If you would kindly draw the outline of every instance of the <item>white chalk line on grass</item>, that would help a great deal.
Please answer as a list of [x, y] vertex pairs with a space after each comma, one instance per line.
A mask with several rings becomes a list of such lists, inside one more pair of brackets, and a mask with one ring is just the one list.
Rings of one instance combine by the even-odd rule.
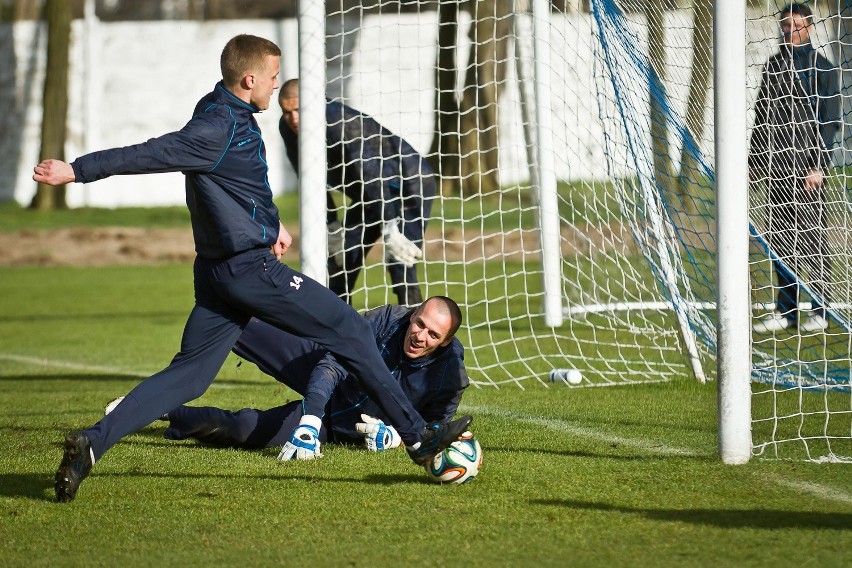
[[[610, 434], [594, 429], [578, 426], [559, 419], [547, 419], [513, 412], [491, 407], [466, 405], [462, 404], [461, 409], [467, 412], [504, 418], [526, 423], [577, 436], [635, 448], [654, 454], [682, 456], [708, 456], [706, 452], [670, 446], [651, 440], [636, 438], [627, 438]], [[852, 495], [836, 489], [815, 483], [792, 480], [774, 476], [766, 477], [773, 483], [784, 485], [801, 493], [807, 494], [827, 500], [848, 504], [852, 504]]]
[[786, 486], [799, 492], [809, 494], [822, 499], [830, 501], [836, 501], [852, 505], [852, 495], [836, 489], [810, 482], [804, 482], [786, 479], [776, 475], [773, 480], [777, 484]]
[[[68, 361], [50, 359], [6, 353], [0, 353], [0, 360], [6, 360], [35, 366], [59, 368], [84, 372], [89, 372], [110, 375], [120, 375], [126, 377], [147, 378], [158, 371], [146, 372], [135, 370], [129, 370], [121, 368], [86, 364]], [[219, 384], [214, 381], [210, 388], [232, 388], [233, 385]]]
[[3, 359], [36, 366], [51, 367], [73, 370], [88, 372], [94, 372], [106, 374], [117, 374], [142, 378], [150, 376], [150, 373], [144, 373], [136, 371], [131, 371], [115, 367], [100, 366], [64, 361], [4, 353], [0, 353], [0, 359]]
[[667, 455], [690, 456], [698, 456], [707, 455], [706, 453], [688, 449], [669, 446], [655, 441], [638, 438], [627, 438], [610, 434], [597, 430], [575, 425], [559, 419], [550, 419], [520, 414], [500, 409], [489, 407], [462, 405], [465, 411], [469, 411], [477, 414], [497, 416], [531, 424], [574, 435], [613, 444], [618, 444], [643, 450], [652, 453]]

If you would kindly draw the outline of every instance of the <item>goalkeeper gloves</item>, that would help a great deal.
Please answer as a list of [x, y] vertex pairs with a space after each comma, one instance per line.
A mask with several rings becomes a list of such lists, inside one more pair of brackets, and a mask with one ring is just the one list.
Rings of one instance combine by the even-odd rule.
[[344, 231], [339, 221], [335, 220], [327, 224], [328, 238], [328, 255], [333, 261], [335, 265], [342, 268], [344, 264], [345, 249], [344, 236]]
[[362, 422], [356, 423], [355, 427], [358, 432], [364, 434], [365, 446], [371, 451], [381, 451], [392, 448], [398, 447], [401, 443], [401, 438], [393, 426], [385, 425], [381, 420], [361, 413]]
[[319, 431], [322, 425], [320, 417], [309, 415], [304, 415], [301, 419], [298, 427], [294, 430], [289, 439], [282, 448], [278, 456], [278, 460], [285, 461], [294, 459], [303, 460], [307, 460], [322, 457], [320, 452]]
[[383, 231], [386, 260], [390, 262], [399, 262], [408, 268], [412, 267], [423, 255], [420, 249], [400, 232], [396, 220], [386, 222]]

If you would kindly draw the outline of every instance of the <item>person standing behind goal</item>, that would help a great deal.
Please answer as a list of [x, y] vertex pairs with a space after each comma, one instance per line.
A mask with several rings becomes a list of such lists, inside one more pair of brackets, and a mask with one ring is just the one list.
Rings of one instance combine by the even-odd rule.
[[[813, 27], [811, 10], [808, 6], [794, 3], [786, 6], [778, 13], [783, 42], [778, 53], [772, 56], [765, 65], [755, 109], [755, 121], [750, 143], [749, 170], [751, 182], [766, 178], [769, 208], [767, 228], [769, 245], [778, 258], [772, 260], [778, 286], [776, 310], [753, 325], [754, 332], [773, 333], [799, 324], [800, 331], [818, 331], [827, 328], [826, 307], [831, 268], [828, 250], [824, 185], [831, 161], [831, 151], [840, 123], [839, 73], [825, 57], [816, 51], [811, 42]], [[819, 298], [813, 298], [811, 317], [805, 322], [799, 321], [800, 279], [810, 283]]]
[[[291, 237], [282, 225], [269, 188], [264, 144], [254, 114], [267, 109], [278, 81], [281, 51], [273, 42], [256, 36], [240, 35], [228, 41], [220, 57], [222, 80], [198, 102], [190, 120], [182, 129], [136, 145], [90, 153], [70, 164], [50, 158], [34, 167], [33, 180], [51, 185], [92, 182], [109, 176], [179, 171], [185, 175], [185, 189], [197, 254], [193, 269], [195, 302], [186, 324], [179, 350], [166, 369], [141, 382], [110, 413], [88, 429], [70, 432], [65, 436], [63, 456], [55, 476], [55, 496], [60, 503], [73, 500], [92, 467], [115, 443], [184, 403], [201, 396], [211, 384], [251, 316], [325, 347], [348, 371], [352, 372], [396, 427], [413, 461], [422, 464], [456, 439], [469, 427], [469, 415], [447, 424], [425, 424], [383, 362], [367, 321], [325, 287], [278, 261], [291, 244]], [[317, 448], [320, 417], [304, 415], [287, 443], [303, 449]]]
[[[435, 175], [425, 159], [405, 140], [386, 129], [373, 118], [338, 102], [326, 101], [327, 185], [344, 193], [350, 201], [343, 214], [343, 225], [338, 220], [334, 198], [327, 190], [327, 218], [329, 251], [328, 268], [330, 289], [346, 301], [351, 303], [351, 294], [368, 252], [380, 237], [384, 238], [386, 268], [399, 304], [411, 306], [418, 305], [423, 301], [418, 281], [416, 263], [422, 256], [423, 236], [436, 190]], [[299, 174], [299, 104], [298, 79], [290, 79], [283, 84], [278, 98], [283, 114], [279, 122], [279, 131], [285, 144], [289, 161]]]

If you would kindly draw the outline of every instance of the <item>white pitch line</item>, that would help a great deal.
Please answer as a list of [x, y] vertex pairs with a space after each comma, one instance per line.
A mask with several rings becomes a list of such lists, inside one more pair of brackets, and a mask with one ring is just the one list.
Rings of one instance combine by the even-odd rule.
[[84, 364], [73, 362], [56, 360], [34, 357], [3, 353], [0, 353], [0, 359], [3, 359], [36, 366], [52, 367], [89, 372], [94, 372], [108, 374], [118, 374], [144, 378], [149, 376], [153, 373], [147, 373], [136, 371], [131, 371], [119, 368]]
[[[60, 368], [85, 372], [90, 372], [109, 375], [120, 375], [124, 377], [148, 378], [158, 371], [145, 371], [131, 370], [115, 367], [102, 366], [85, 364], [74, 362], [42, 358], [5, 353], [0, 353], [0, 360], [7, 360], [36, 366]], [[231, 385], [218, 384], [214, 381], [209, 388], [232, 388]]]
[[496, 408], [462, 405], [462, 408], [473, 413], [496, 416], [536, 425], [586, 438], [637, 448], [653, 453], [668, 455], [695, 456], [708, 455], [704, 452], [700, 452], [691, 449], [679, 448], [670, 446], [650, 440], [621, 437], [585, 427], [577, 426], [563, 420], [555, 419], [548, 419], [520, 414]]
[[809, 482], [792, 481], [776, 475], [773, 480], [776, 484], [784, 485], [799, 492], [806, 493], [825, 500], [842, 502], [848, 504], [852, 504], [852, 495], [836, 489], [815, 483]]
[[[612, 435], [596, 430], [574, 425], [562, 420], [554, 419], [546, 419], [488, 407], [461, 405], [462, 410], [469, 412], [500, 417], [536, 425], [586, 438], [633, 447], [649, 452], [667, 455], [702, 456], [708, 454], [688, 449], [673, 447], [650, 440], [627, 438]], [[801, 493], [810, 495], [831, 501], [852, 504], [852, 495], [836, 489], [811, 482], [795, 481], [778, 477], [773, 477], [772, 482], [784, 485]]]

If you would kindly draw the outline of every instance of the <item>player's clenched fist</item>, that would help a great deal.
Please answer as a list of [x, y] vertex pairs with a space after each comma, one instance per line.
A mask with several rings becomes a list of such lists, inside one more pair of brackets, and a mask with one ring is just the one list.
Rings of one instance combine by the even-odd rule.
[[75, 175], [71, 165], [61, 160], [48, 159], [39, 163], [34, 169], [33, 181], [54, 186], [67, 184], [75, 181]]

